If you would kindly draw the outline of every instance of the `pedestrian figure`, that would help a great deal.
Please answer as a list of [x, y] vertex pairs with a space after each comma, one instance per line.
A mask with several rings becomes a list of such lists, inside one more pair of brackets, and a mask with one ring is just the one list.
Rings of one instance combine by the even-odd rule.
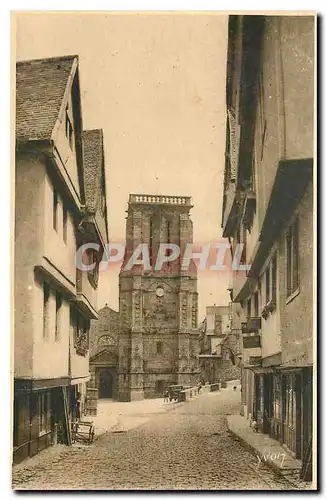
[[235, 386], [234, 385], [233, 390], [236, 391], [237, 387]]
[[201, 381], [198, 386], [198, 396], [200, 394], [202, 386], [201, 383]]
[[164, 393], [164, 402], [169, 402], [169, 392], [167, 389]]
[[80, 392], [77, 392], [76, 401], [76, 419], [79, 420], [80, 420], [81, 416], [81, 401], [82, 397]]

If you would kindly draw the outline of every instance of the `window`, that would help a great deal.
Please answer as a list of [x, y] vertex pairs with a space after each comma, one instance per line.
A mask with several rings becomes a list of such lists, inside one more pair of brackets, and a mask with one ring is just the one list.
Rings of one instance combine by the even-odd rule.
[[77, 354], [84, 356], [89, 348], [89, 339], [90, 321], [82, 316], [82, 314], [76, 309], [72, 307], [70, 311], [70, 322], [73, 329], [73, 335], [74, 345]]
[[111, 346], [115, 346], [116, 344], [115, 340], [110, 336], [108, 335], [103, 335], [98, 339], [97, 344], [97, 345], [102, 346], [100, 345]]
[[58, 228], [58, 195], [56, 190], [54, 188], [53, 193], [53, 227], [57, 232]]
[[66, 136], [69, 143], [71, 149], [73, 149], [73, 130], [71, 122], [69, 117], [68, 106], [66, 109]]
[[44, 283], [43, 288], [43, 338], [48, 338], [49, 314], [49, 309], [50, 289], [48, 283]]
[[281, 380], [279, 375], [273, 375], [272, 391], [273, 393], [273, 409], [272, 407], [273, 418], [277, 420], [282, 420], [281, 409]]
[[[247, 239], [247, 235], [246, 228], [243, 226], [239, 226], [237, 229], [235, 237], [233, 241], [232, 256], [234, 257], [237, 251], [238, 255], [242, 250], [241, 256], [240, 254], [239, 259], [240, 264], [246, 264], [246, 255]], [[239, 244], [243, 246], [237, 250], [237, 245], [240, 245]]]
[[265, 275], [266, 297], [266, 304], [269, 302], [271, 297], [270, 292], [270, 264], [266, 270]]
[[277, 258], [276, 254], [275, 254], [272, 260], [271, 271], [272, 276], [271, 277], [271, 298], [274, 304], [276, 304], [277, 295], [276, 297], [277, 288], [276, 290], [277, 284]]
[[242, 264], [246, 264], [246, 256], [247, 238], [247, 231], [245, 227], [243, 225], [242, 230], [242, 239], [241, 243], [243, 244], [242, 254], [240, 262]]
[[259, 316], [259, 296], [258, 291], [257, 291], [254, 296], [254, 316], [257, 317]]
[[294, 429], [296, 428], [296, 375], [289, 375], [284, 378], [286, 379], [285, 384], [285, 421], [289, 428]]
[[70, 326], [72, 327], [73, 331], [73, 342], [75, 347], [76, 347], [78, 332], [78, 314], [74, 307], [70, 307]]
[[93, 249], [94, 248], [90, 248], [86, 251], [87, 255], [87, 265], [93, 265], [93, 269], [87, 270], [88, 274], [89, 280], [93, 287], [96, 288], [98, 284], [99, 272], [99, 264], [97, 256], [97, 250]]
[[61, 318], [62, 297], [59, 292], [56, 292], [56, 312], [55, 331], [55, 339], [57, 342], [60, 338]]
[[299, 241], [298, 218], [293, 225], [292, 225], [287, 233], [286, 238], [286, 248], [287, 270], [287, 298], [295, 292], [296, 292], [299, 287]]
[[220, 314], [216, 313], [214, 316], [214, 322], [215, 320], [214, 328], [214, 332], [219, 335], [223, 334], [222, 333], [222, 318]]
[[156, 346], [157, 354], [162, 354], [163, 352], [163, 346], [162, 342], [157, 342]]
[[[277, 253], [275, 253], [271, 259], [266, 270], [264, 274], [265, 286], [265, 302], [263, 302], [265, 312], [267, 316], [271, 313], [276, 309], [277, 299]], [[261, 298], [262, 301], [262, 295]]]
[[251, 299], [248, 299], [247, 304], [247, 317], [250, 318], [251, 318]]
[[45, 434], [51, 431], [51, 401], [49, 392], [43, 392], [38, 395], [38, 405], [39, 435]]
[[67, 209], [64, 205], [63, 210], [63, 239], [66, 244], [67, 242], [67, 231], [68, 213]]

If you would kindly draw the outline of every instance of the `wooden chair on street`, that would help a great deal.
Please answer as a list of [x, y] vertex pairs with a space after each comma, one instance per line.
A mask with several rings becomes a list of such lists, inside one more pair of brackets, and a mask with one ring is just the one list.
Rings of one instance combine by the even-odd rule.
[[92, 421], [77, 421], [72, 423], [71, 429], [72, 443], [80, 442], [88, 444], [92, 444], [94, 440], [95, 427]]

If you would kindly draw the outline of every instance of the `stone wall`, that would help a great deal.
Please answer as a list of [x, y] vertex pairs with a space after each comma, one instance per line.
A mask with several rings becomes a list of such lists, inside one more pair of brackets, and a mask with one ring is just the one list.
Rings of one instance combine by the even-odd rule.
[[311, 182], [293, 217], [293, 221], [298, 216], [299, 230], [299, 288], [297, 293], [291, 298], [286, 297], [286, 243], [285, 232], [281, 237], [279, 243], [279, 251], [280, 259], [279, 263], [281, 271], [279, 277], [281, 281], [279, 293], [280, 293], [282, 337], [281, 335], [282, 359], [282, 363], [286, 365], [295, 365], [299, 364], [303, 366], [309, 365], [313, 363], [313, 332], [314, 328], [313, 323], [313, 260], [314, 256], [313, 247], [313, 186]]
[[98, 347], [102, 345], [108, 345], [108, 342], [117, 343], [120, 327], [120, 320], [118, 312], [110, 308], [107, 305], [100, 310], [99, 309], [98, 316], [99, 316], [97, 320], [92, 320], [90, 330], [90, 354], [91, 356], [98, 351]]

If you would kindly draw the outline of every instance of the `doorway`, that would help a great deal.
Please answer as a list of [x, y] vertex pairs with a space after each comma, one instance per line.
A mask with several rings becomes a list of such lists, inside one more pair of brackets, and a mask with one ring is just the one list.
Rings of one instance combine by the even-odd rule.
[[113, 394], [113, 378], [111, 370], [108, 368], [100, 368], [99, 371], [99, 398], [112, 398]]
[[301, 398], [302, 394], [301, 379], [301, 374], [294, 373], [296, 374], [288, 374], [283, 376], [283, 442], [296, 458], [301, 458], [301, 443], [302, 439], [301, 416]]
[[163, 380], [159, 380], [155, 382], [155, 391], [157, 395], [163, 396], [164, 394], [164, 392], [165, 384]]

